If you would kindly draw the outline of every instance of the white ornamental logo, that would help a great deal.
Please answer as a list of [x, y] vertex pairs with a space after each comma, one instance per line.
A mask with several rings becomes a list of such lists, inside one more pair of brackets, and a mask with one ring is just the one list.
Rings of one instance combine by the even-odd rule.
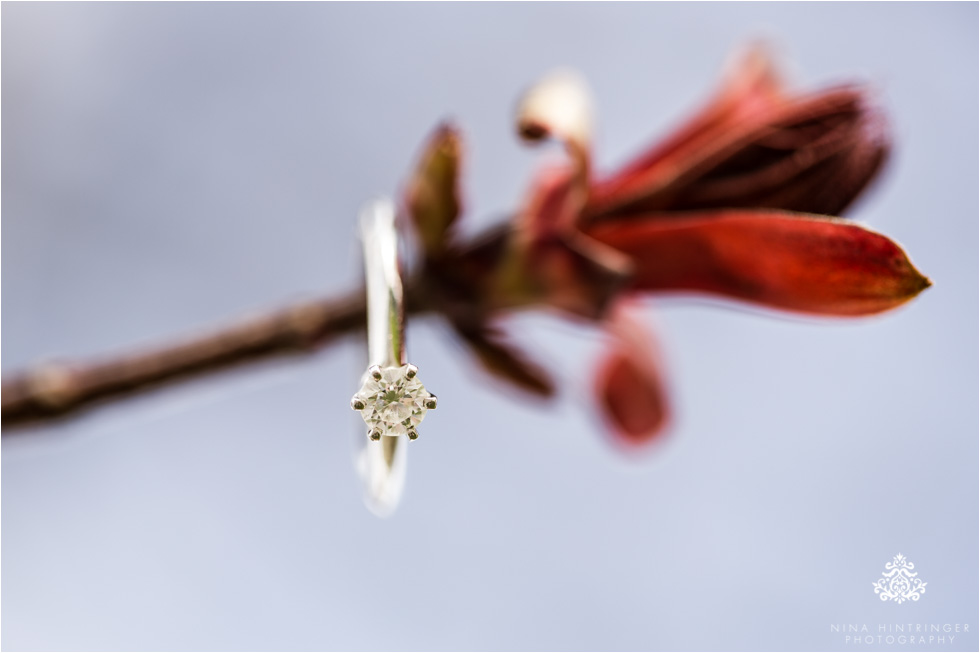
[[873, 583], [875, 593], [879, 594], [879, 598], [883, 601], [892, 600], [900, 604], [908, 600], [917, 601], [925, 591], [926, 583], [917, 578], [918, 573], [913, 571], [915, 565], [899, 553], [892, 561], [886, 564], [882, 578]]

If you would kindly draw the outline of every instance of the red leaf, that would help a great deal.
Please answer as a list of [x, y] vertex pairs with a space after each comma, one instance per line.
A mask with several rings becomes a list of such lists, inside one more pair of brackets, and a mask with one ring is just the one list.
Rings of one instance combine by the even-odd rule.
[[621, 303], [615, 309], [608, 326], [612, 341], [611, 347], [600, 363], [595, 378], [595, 390], [599, 406], [618, 441], [633, 446], [647, 444], [663, 431], [668, 422], [668, 404], [665, 387], [661, 374], [661, 361], [652, 338], [642, 323]]
[[688, 167], [688, 160], [707, 149], [711, 149], [719, 137], [738, 123], [780, 104], [783, 100], [780, 82], [768, 53], [762, 47], [755, 47], [738, 61], [720, 90], [701, 112], [661, 142], [656, 144], [611, 177], [593, 186], [588, 213], [595, 215], [611, 212], [623, 204], [642, 197], [654, 188], [664, 184]]
[[887, 237], [855, 224], [821, 216], [775, 212], [721, 211], [607, 221], [588, 230], [589, 235], [631, 256], [638, 269], [633, 281], [634, 288], [657, 291], [682, 290], [704, 291], [789, 310], [826, 315], [863, 315], [889, 310], [907, 301], [932, 284], [913, 267], [903, 250]]
[[749, 66], [702, 114], [663, 145], [655, 147], [636, 162], [593, 186], [587, 213], [593, 221], [604, 216], [714, 208], [767, 208], [823, 214], [839, 214], [854, 200], [878, 172], [890, 148], [884, 117], [868, 100], [866, 92], [859, 87], [844, 87], [791, 98], [778, 93], [769, 68], [757, 62]]

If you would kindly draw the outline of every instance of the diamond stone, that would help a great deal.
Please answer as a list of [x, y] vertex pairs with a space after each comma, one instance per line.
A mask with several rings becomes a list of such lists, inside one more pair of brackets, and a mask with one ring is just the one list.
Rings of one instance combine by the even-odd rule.
[[[417, 437], [416, 427], [423, 419], [427, 411], [427, 406], [433, 397], [423, 386], [416, 375], [417, 369], [409, 364], [398, 367], [380, 368], [380, 379], [368, 373], [365, 382], [352, 400], [352, 407], [360, 412], [370, 431], [377, 429], [382, 435], [395, 436], [408, 435]], [[363, 404], [363, 408], [357, 407]]]

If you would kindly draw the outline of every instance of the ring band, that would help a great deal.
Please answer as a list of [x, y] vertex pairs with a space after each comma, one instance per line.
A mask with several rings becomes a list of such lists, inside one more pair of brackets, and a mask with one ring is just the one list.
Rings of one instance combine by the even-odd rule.
[[394, 367], [405, 364], [403, 287], [401, 282], [397, 232], [394, 208], [388, 200], [378, 200], [367, 205], [362, 212], [360, 220], [361, 237], [364, 249], [365, 277], [367, 297], [367, 329], [369, 366]]
[[417, 426], [428, 410], [436, 408], [437, 399], [418, 380], [418, 368], [405, 362], [404, 293], [400, 274], [399, 243], [394, 205], [388, 200], [376, 200], [363, 207], [359, 221], [360, 233], [363, 246], [367, 300], [368, 367], [362, 378], [361, 389], [351, 398], [351, 407], [360, 413], [368, 428], [368, 438], [361, 452], [359, 467], [366, 484], [368, 505], [377, 513], [388, 514], [398, 503], [404, 483], [405, 455], [405, 439], [414, 440], [418, 438]]

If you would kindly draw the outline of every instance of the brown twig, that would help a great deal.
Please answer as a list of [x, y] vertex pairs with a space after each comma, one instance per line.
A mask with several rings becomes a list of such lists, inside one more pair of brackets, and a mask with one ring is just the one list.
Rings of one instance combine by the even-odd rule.
[[2, 381], [2, 424], [5, 435], [9, 427], [58, 418], [90, 406], [99, 401], [130, 395], [150, 388], [225, 368], [237, 364], [278, 355], [311, 351], [342, 335], [363, 328], [365, 320], [364, 296], [362, 291], [338, 300], [314, 300], [278, 310], [175, 343], [98, 360], [79, 362], [50, 362], [12, 375]]
[[[45, 422], [71, 415], [98, 403], [130, 396], [149, 389], [274, 356], [310, 352], [345, 334], [364, 329], [366, 321], [365, 290], [361, 289], [343, 298], [311, 300], [234, 323], [223, 328], [145, 349], [87, 361], [52, 361], [11, 374], [2, 380], [2, 424], [5, 436], [14, 427]], [[440, 312], [456, 325], [487, 317], [474, 302], [478, 297], [470, 283], [463, 283], [465, 261], [476, 267], [470, 272], [479, 276], [490, 259], [499, 255], [508, 233], [507, 228], [493, 228], [457, 251], [449, 264], [433, 273], [426, 265], [407, 278], [404, 285], [406, 313]], [[495, 308], [499, 311], [509, 306], [505, 303]]]

